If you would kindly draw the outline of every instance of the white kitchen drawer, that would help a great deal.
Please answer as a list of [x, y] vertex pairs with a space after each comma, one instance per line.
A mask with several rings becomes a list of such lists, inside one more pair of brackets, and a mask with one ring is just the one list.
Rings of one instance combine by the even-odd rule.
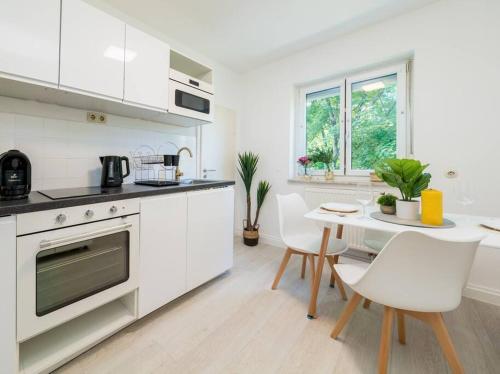
[[[17, 216], [17, 235], [24, 235], [30, 233], [56, 229], [91, 222], [139, 213], [140, 199], [127, 199], [94, 204], [90, 204], [36, 212], [21, 214]], [[59, 222], [58, 217], [63, 214], [65, 218], [64, 222]], [[93, 212], [92, 216], [86, 216], [87, 211]], [[117, 207], [114, 213], [113, 207]]]

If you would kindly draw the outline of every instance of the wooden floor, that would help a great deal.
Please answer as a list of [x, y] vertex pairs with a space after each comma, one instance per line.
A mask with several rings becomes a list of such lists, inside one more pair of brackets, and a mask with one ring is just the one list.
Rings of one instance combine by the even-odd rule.
[[[252, 248], [244, 247], [237, 241], [234, 268], [229, 272], [175, 301], [125, 329], [59, 369], [58, 373], [286, 373], [376, 373], [378, 346], [382, 316], [382, 307], [373, 303], [369, 311], [359, 307], [350, 322], [335, 342], [328, 335], [346, 303], [340, 299], [337, 289], [328, 288], [328, 274], [324, 274], [319, 295], [318, 320], [306, 319], [309, 291], [309, 279], [300, 279], [300, 258], [293, 257], [278, 289], [271, 292], [270, 287], [283, 253], [280, 249], [264, 245]], [[464, 298], [459, 310], [445, 314], [445, 321], [467, 373], [500, 373], [500, 308]], [[394, 334], [390, 359], [390, 373], [448, 373], [449, 369], [430, 328], [418, 321], [407, 318], [407, 345], [400, 346]]]

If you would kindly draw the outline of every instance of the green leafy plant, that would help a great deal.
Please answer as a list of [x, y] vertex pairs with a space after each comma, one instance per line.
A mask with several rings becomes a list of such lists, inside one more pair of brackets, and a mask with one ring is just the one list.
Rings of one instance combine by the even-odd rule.
[[398, 188], [400, 190], [403, 201], [412, 201], [413, 198], [420, 196], [422, 191], [427, 188], [431, 178], [431, 174], [423, 172], [430, 164], [422, 164], [420, 161], [411, 159], [402, 159], [388, 158], [378, 162], [375, 166], [375, 171], [378, 177], [380, 178], [390, 186]]
[[310, 155], [310, 158], [313, 163], [320, 163], [324, 164], [328, 171], [331, 171], [333, 163], [334, 156], [332, 147], [327, 147], [325, 148], [317, 148], [312, 151]]
[[390, 194], [386, 194], [384, 193], [377, 199], [377, 203], [380, 205], [385, 206], [395, 206], [396, 204], [397, 197], [389, 193]]
[[238, 156], [238, 161], [239, 165], [238, 172], [244, 184], [246, 192], [246, 203], [247, 207], [246, 218], [244, 222], [244, 229], [248, 231], [253, 231], [257, 230], [259, 217], [261, 208], [270, 189], [271, 185], [265, 180], [259, 182], [257, 190], [257, 206], [255, 219], [252, 224], [251, 210], [252, 206], [251, 197], [251, 189], [253, 178], [256, 172], [259, 159], [258, 155], [251, 152], [244, 152], [243, 154], [239, 153]]

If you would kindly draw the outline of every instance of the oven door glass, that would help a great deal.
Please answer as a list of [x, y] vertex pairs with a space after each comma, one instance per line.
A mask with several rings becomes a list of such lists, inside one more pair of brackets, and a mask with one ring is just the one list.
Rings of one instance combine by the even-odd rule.
[[210, 100], [188, 93], [178, 89], [175, 89], [175, 104], [176, 106], [196, 111], [201, 113], [210, 114]]
[[42, 316], [82, 299], [127, 281], [129, 277], [129, 231], [124, 231], [41, 251], [37, 254], [36, 263], [36, 316]]

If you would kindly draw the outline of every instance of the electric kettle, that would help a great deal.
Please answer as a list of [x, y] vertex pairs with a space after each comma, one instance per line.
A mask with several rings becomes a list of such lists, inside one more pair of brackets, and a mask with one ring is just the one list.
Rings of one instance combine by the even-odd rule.
[[[100, 159], [102, 166], [101, 183], [101, 187], [118, 187], [122, 185], [124, 178], [130, 174], [130, 170], [129, 159], [124, 156], [101, 156]], [[124, 175], [122, 165], [124, 160], [125, 161], [126, 167], [126, 172]]]

